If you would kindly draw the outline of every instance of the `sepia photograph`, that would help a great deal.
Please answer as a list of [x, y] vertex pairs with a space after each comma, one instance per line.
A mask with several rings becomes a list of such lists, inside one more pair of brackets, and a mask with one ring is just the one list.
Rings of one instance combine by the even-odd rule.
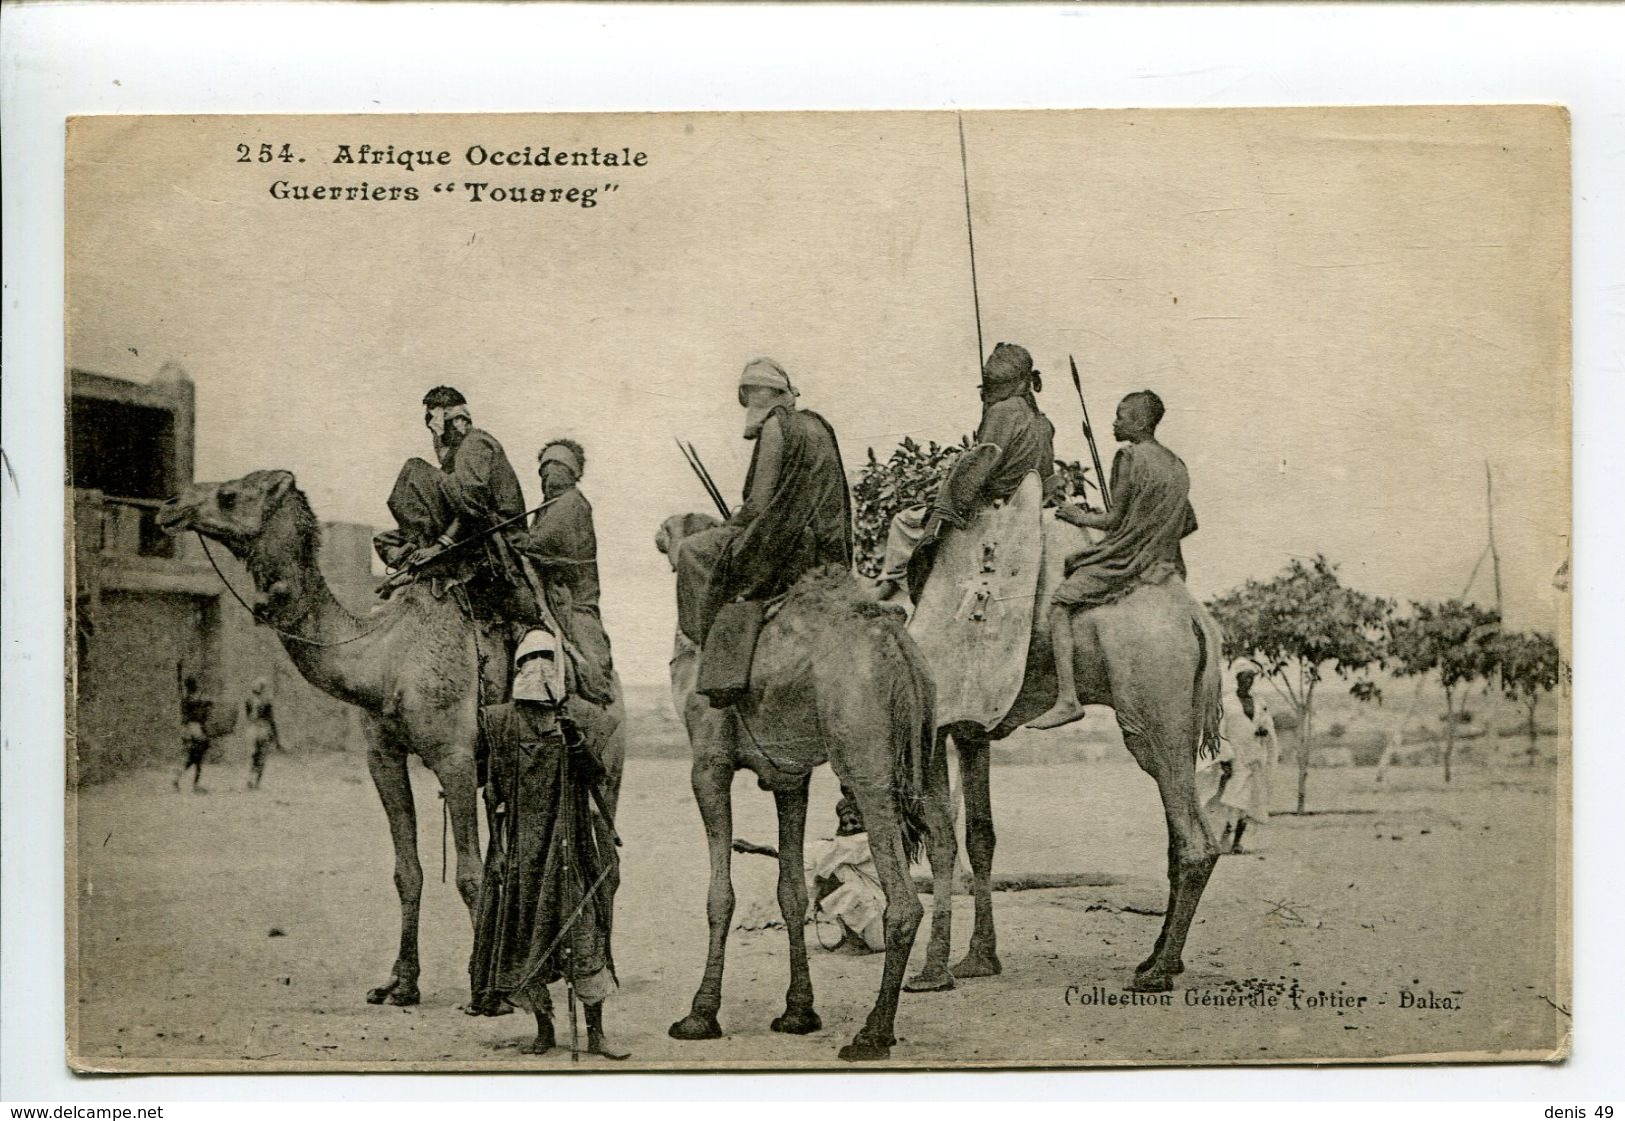
[[1569, 113], [1559, 105], [861, 112], [80, 116], [65, 123], [66, 1041], [76, 1072], [727, 1071], [1563, 1061], [1571, 1040], [1571, 162]]

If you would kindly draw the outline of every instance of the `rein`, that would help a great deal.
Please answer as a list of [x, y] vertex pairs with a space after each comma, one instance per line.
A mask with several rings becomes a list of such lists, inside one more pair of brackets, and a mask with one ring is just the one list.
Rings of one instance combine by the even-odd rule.
[[194, 530], [206, 556], [221, 582], [236, 600], [250, 615], [258, 625], [263, 625], [284, 639], [317, 648], [330, 648], [345, 645], [368, 636], [392, 620], [393, 616], [387, 616], [371, 626], [348, 638], [331, 641], [321, 641], [312, 639], [283, 630], [264, 618], [244, 600], [227, 578], [213, 556], [206, 537]]

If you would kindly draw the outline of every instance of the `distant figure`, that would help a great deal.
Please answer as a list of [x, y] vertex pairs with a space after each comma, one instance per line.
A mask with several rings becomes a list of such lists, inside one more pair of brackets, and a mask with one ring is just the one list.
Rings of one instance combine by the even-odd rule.
[[214, 703], [203, 696], [198, 680], [195, 676], [188, 675], [184, 678], [180, 700], [181, 718], [181, 739], [185, 754], [184, 760], [172, 783], [174, 789], [179, 792], [182, 779], [189, 768], [194, 770], [192, 789], [194, 793], [205, 793], [200, 785], [201, 771], [204, 759], [211, 746], [208, 731]]
[[1055, 728], [1082, 718], [1086, 713], [1076, 691], [1072, 613], [1117, 602], [1141, 584], [1161, 584], [1174, 577], [1186, 577], [1180, 541], [1198, 528], [1189, 498], [1190, 478], [1184, 461], [1154, 438], [1165, 410], [1162, 401], [1152, 390], [1141, 390], [1121, 399], [1113, 424], [1114, 437], [1125, 445], [1116, 452], [1111, 473], [1112, 510], [1095, 514], [1070, 505], [1059, 506], [1056, 517], [1081, 527], [1105, 531], [1105, 537], [1066, 559], [1067, 578], [1053, 594], [1050, 621], [1059, 695], [1052, 709], [1027, 725], [1034, 728]]
[[809, 864], [812, 876], [816, 918], [822, 924], [835, 925], [841, 932], [841, 939], [828, 949], [847, 948], [862, 953], [873, 953], [885, 950], [884, 914], [885, 900], [871, 852], [867, 831], [855, 800], [845, 795], [836, 804], [838, 827], [835, 838], [821, 840], [814, 845]]
[[244, 703], [244, 712], [250, 742], [252, 746], [251, 771], [248, 789], [253, 790], [258, 789], [262, 783], [266, 756], [270, 750], [285, 751], [280, 742], [275, 722], [273, 701], [267, 681], [260, 677], [253, 684], [251, 693]]
[[1218, 802], [1228, 813], [1228, 838], [1220, 838], [1221, 851], [1242, 852], [1241, 840], [1249, 824], [1266, 822], [1269, 816], [1269, 766], [1275, 761], [1276, 737], [1273, 719], [1266, 702], [1254, 696], [1251, 690], [1258, 674], [1250, 669], [1237, 672], [1235, 692], [1227, 700], [1221, 735], [1220, 759], [1228, 760], [1229, 772], [1218, 794]]

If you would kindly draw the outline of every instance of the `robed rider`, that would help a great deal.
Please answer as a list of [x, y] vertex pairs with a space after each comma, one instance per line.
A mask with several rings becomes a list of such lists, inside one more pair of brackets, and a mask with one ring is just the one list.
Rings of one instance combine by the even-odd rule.
[[881, 573], [874, 592], [878, 599], [890, 598], [907, 582], [923, 585], [921, 566], [912, 566], [917, 553], [935, 541], [945, 526], [964, 527], [977, 511], [1013, 495], [1029, 472], [1038, 474], [1045, 502], [1057, 493], [1062, 481], [1055, 468], [1052, 424], [1039, 408], [1034, 394], [1041, 390], [1041, 373], [1034, 369], [1030, 353], [1021, 345], [999, 342], [983, 366], [980, 393], [984, 409], [970, 452], [960, 458], [929, 504], [903, 508], [891, 520]]
[[731, 602], [768, 600], [788, 591], [806, 572], [826, 564], [850, 568], [853, 542], [850, 496], [835, 432], [822, 415], [797, 407], [798, 394], [784, 368], [770, 358], [757, 358], [746, 365], [738, 382], [737, 399], [745, 411], [744, 438], [755, 443], [742, 503], [723, 524], [687, 537], [677, 559], [679, 624], [686, 637], [703, 646], [720, 607]]

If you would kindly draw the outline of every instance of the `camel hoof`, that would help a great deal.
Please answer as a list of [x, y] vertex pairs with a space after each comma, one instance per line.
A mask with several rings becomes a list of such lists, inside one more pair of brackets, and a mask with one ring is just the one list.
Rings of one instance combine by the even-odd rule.
[[955, 988], [955, 974], [943, 967], [927, 967], [906, 981], [903, 986], [905, 992], [932, 992], [949, 991]]
[[1157, 961], [1157, 955], [1153, 955], [1138, 965], [1135, 970], [1136, 977], [1154, 973], [1164, 973], [1170, 976], [1176, 976], [1185, 972], [1185, 966], [1181, 960], [1168, 967], [1159, 967]]
[[1171, 991], [1173, 987], [1173, 981], [1172, 974], [1167, 972], [1155, 972], [1143, 974], [1137, 974], [1132, 982], [1127, 986], [1126, 991], [1145, 993], [1162, 993]]
[[394, 1006], [406, 1007], [418, 1005], [422, 999], [418, 985], [398, 985], [387, 997], [387, 1003]]
[[851, 1043], [841, 1048], [837, 1055], [841, 1060], [849, 1062], [883, 1060], [890, 1057], [891, 1044], [895, 1042], [894, 1039], [883, 1043], [866, 1036], [860, 1032]]
[[366, 996], [366, 1003], [374, 1005], [383, 1004], [396, 989], [399, 985], [399, 981], [393, 978], [382, 986], [369, 990]]
[[1002, 974], [1002, 964], [995, 953], [980, 953], [973, 951], [951, 968], [952, 977], [958, 979], [994, 976]]
[[673, 1038], [681, 1040], [706, 1040], [720, 1038], [723, 1034], [715, 1015], [707, 1015], [691, 1012], [689, 1015], [671, 1025], [667, 1033]]
[[787, 1007], [785, 1012], [771, 1021], [770, 1027], [773, 1032], [802, 1035], [819, 1031], [822, 1027], [821, 1019], [813, 1008], [809, 1006], [798, 1008]]

